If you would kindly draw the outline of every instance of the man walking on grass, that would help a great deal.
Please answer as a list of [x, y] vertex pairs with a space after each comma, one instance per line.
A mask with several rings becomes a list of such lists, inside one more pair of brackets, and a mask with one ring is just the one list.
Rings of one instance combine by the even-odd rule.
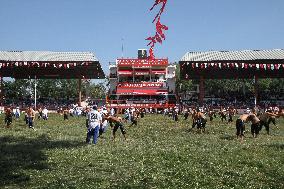
[[29, 128], [33, 129], [34, 130], [35, 130], [34, 126], [35, 112], [31, 106], [30, 106], [27, 111], [27, 120]]
[[5, 111], [5, 120], [6, 128], [10, 128], [10, 127], [12, 123], [12, 110], [9, 108], [8, 107]]
[[102, 122], [102, 118], [101, 115], [97, 110], [97, 106], [94, 106], [92, 110], [88, 113], [87, 118], [88, 116], [88, 129], [87, 133], [86, 142], [87, 143], [89, 144], [92, 137], [93, 137], [93, 144], [96, 144], [98, 139], [100, 126]]

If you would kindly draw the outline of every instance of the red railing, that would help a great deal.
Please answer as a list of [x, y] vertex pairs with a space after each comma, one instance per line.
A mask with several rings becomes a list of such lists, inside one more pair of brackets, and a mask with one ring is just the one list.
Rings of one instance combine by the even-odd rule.
[[135, 107], [133, 108], [166, 108], [175, 107], [175, 104], [107, 104], [106, 106], [109, 108], [120, 108], [122, 109]]
[[120, 66], [128, 66], [141, 67], [145, 67], [145, 68], [153, 66], [168, 66], [168, 59], [117, 59], [117, 65]]

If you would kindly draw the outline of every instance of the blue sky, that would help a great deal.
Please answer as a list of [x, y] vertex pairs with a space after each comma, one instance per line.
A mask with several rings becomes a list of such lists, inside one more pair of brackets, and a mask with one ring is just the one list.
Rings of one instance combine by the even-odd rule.
[[[145, 38], [154, 34], [155, 30], [154, 26], [151, 22], [158, 8], [152, 13], [148, 12], [155, 0], [37, 0], [0, 0], [0, 50], [39, 50], [62, 51], [94, 51], [106, 72], [108, 68], [108, 63], [121, 56], [122, 37], [124, 39], [124, 57], [136, 57], [138, 48], [147, 48]], [[167, 40], [161, 45], [157, 45], [155, 51], [156, 57], [168, 57], [171, 62], [177, 61], [188, 51], [227, 50], [262, 49], [284, 48], [284, 0], [279, 0], [169, 0], [165, 12], [161, 19], [162, 23], [167, 25], [170, 29], [166, 33]]]

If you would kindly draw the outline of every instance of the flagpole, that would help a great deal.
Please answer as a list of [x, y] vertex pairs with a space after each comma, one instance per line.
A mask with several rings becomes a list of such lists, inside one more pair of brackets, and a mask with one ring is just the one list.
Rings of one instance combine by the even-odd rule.
[[122, 54], [122, 59], [124, 56], [124, 38], [121, 38], [122, 44], [121, 50]]
[[35, 81], [34, 86], [35, 90], [34, 95], [34, 105], [36, 111], [37, 105], [37, 89], [36, 76], [35, 77]]

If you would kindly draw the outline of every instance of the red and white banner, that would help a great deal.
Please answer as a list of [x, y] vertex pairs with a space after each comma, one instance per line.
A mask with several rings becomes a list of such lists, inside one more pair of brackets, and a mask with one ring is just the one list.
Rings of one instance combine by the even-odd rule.
[[164, 90], [162, 89], [158, 90], [160, 89], [128, 89], [118, 88], [116, 94], [121, 95], [155, 95], [168, 94], [168, 92], [165, 88]]
[[121, 75], [132, 75], [133, 72], [131, 71], [118, 71], [118, 74]]
[[130, 107], [139, 108], [163, 108], [174, 107], [177, 105], [173, 104], [110, 104], [105, 106], [108, 106], [106, 107], [115, 108], [132, 108]]
[[118, 83], [117, 87], [120, 88], [162, 88], [164, 84], [165, 83], [159, 82], [160, 83], [156, 82], [147, 82], [143, 83]]
[[137, 75], [149, 75], [150, 74], [149, 70], [141, 71], [142, 70], [138, 71], [134, 71], [134, 74]]

